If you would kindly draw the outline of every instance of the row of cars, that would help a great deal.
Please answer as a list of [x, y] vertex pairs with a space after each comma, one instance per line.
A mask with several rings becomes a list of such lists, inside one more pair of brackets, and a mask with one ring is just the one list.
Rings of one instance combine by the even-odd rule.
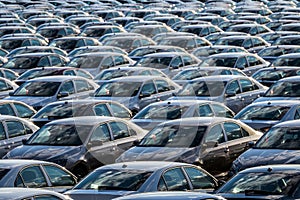
[[[65, 194], [32, 189], [16, 191], [12, 188], [0, 190], [0, 197], [17, 199], [16, 195], [23, 194], [20, 198], [45, 199], [187, 199], [299, 199], [298, 173], [299, 169], [297, 156], [300, 114], [298, 96], [299, 81], [298, 11], [298, 1], [248, 1], [236, 2], [228, 0], [218, 1], [208, 0], [204, 2], [192, 1], [166, 0], [162, 2], [124, 1], [106, 0], [56, 1], [42, 2], [29, 1], [13, 2], [2, 1], [0, 24], [1, 69], [4, 100], [0, 100], [1, 163], [0, 187], [48, 188]], [[257, 167], [265, 164], [282, 164]], [[286, 163], [295, 165], [281, 166]]]

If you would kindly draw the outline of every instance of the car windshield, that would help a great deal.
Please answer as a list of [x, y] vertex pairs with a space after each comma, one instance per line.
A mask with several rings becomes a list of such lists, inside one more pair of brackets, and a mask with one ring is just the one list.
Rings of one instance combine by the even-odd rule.
[[176, 95], [180, 96], [201, 96], [212, 97], [221, 96], [227, 83], [226, 81], [200, 81], [202, 82], [197, 82], [186, 84], [182, 90]]
[[158, 69], [164, 69], [168, 68], [173, 58], [171, 57], [144, 57], [146, 58], [142, 58], [138, 61], [138, 65], [139, 64], [145, 67], [150, 67]]
[[[80, 116], [80, 113], [84, 112], [87, 109], [88, 105], [82, 104], [75, 104], [69, 103], [65, 103], [63, 104], [53, 105], [49, 105], [41, 109], [34, 117], [35, 118], [43, 119], [54, 118], [52, 119], [59, 118], [66, 118], [75, 116]], [[90, 113], [91, 115], [95, 115], [94, 113]], [[89, 114], [84, 114], [87, 115]]]
[[13, 58], [1, 67], [12, 69], [26, 69], [33, 68], [39, 66], [38, 63], [40, 59], [39, 57], [20, 57], [16, 58]]
[[216, 45], [226, 45], [230, 46], [228, 45], [233, 46], [242, 46], [242, 45], [244, 41], [244, 39], [231, 39], [233, 40], [227, 39], [223, 39], [221, 38], [217, 40], [215, 44]]
[[115, 78], [121, 77], [124, 76], [128, 76], [130, 72], [129, 70], [123, 70], [119, 69], [117, 70], [110, 70], [104, 71], [95, 77], [94, 80], [109, 80]]
[[287, 149], [300, 150], [300, 127], [273, 127], [275, 128], [271, 128], [268, 132], [263, 135], [261, 139], [256, 143], [255, 148], [272, 149]]
[[26, 144], [29, 145], [41, 145], [62, 146], [78, 146], [83, 144], [86, 140], [93, 126], [85, 125], [73, 125], [59, 124], [56, 124], [52, 125], [46, 125], [44, 126], [40, 129], [28, 140]]
[[187, 70], [183, 71], [179, 73], [172, 78], [174, 80], [190, 80], [201, 77], [206, 76], [207, 76], [212, 73], [213, 73], [214, 70], [210, 71], [206, 70], [208, 71], [192, 70]]
[[214, 58], [210, 58], [203, 60], [203, 62], [199, 64], [199, 67], [218, 66], [233, 67], [234, 67], [236, 62], [238, 58], [238, 57], [219, 58], [215, 57]]
[[102, 62], [104, 58], [105, 57], [93, 56], [87, 56], [85, 57], [81, 56], [79, 57], [73, 58], [68, 65], [68, 66], [73, 67], [86, 69], [91, 68], [98, 68], [98, 67]]
[[137, 191], [153, 172], [151, 171], [142, 170], [112, 169], [100, 169], [102, 170], [97, 170], [95, 171], [77, 185], [74, 189], [97, 190], [101, 191], [104, 190], [120, 190], [133, 191]]
[[299, 68], [300, 64], [300, 59], [297, 57], [293, 57], [288, 58], [279, 58], [275, 60], [272, 64], [274, 66], [298, 66]]
[[257, 54], [262, 57], [265, 56], [265, 57], [268, 56], [279, 56], [284, 54], [284, 49], [280, 48], [265, 48], [267, 49], [263, 49]]
[[268, 91], [266, 92], [265, 96], [268, 97], [300, 97], [300, 92], [299, 87], [300, 89], [300, 82], [289, 82], [285, 81], [283, 82], [278, 82], [272, 85]]
[[282, 195], [288, 195], [292, 192], [294, 188], [298, 183], [300, 179], [300, 175], [295, 173], [294, 171], [276, 172], [267, 172], [267, 169], [266, 172], [258, 172], [240, 173], [233, 178], [217, 192], [219, 193], [231, 193], [235, 194], [242, 193], [246, 194], [247, 196], [254, 195], [269, 195], [273, 194]]
[[239, 113], [238, 118], [238, 119], [243, 120], [281, 120], [286, 113], [287, 113], [290, 108], [291, 107], [283, 106], [251, 106], [244, 110]]
[[253, 78], [257, 80], [263, 80], [276, 81], [287, 76], [289, 74], [291, 74], [291, 72], [283, 70], [278, 70], [274, 71], [273, 69], [269, 70], [263, 70], [253, 75]]
[[164, 126], [159, 126], [151, 130], [141, 141], [138, 146], [149, 147], [166, 147], [189, 148], [194, 147], [199, 145], [205, 132], [207, 128], [206, 126], [190, 126], [170, 125], [166, 125]]
[[137, 95], [142, 82], [108, 82], [110, 83], [105, 83], [101, 85], [99, 89], [96, 91], [95, 96], [96, 97], [106, 96], [115, 97], [132, 97]]
[[160, 105], [156, 106], [150, 106], [144, 109], [139, 113], [135, 116], [135, 119], [156, 119], [169, 120], [178, 119], [182, 117], [182, 114], [186, 112], [186, 111], [189, 107], [188, 106], [174, 105]]
[[31, 70], [24, 73], [17, 79], [22, 80], [26, 80], [38, 77], [54, 75], [58, 75], [62, 74], [61, 71], [62, 70], [52, 69], [46, 69], [48, 70], [43, 69], [39, 70], [41, 69], [34, 69], [36, 70]]
[[19, 87], [13, 94], [13, 96], [42, 96], [46, 97], [53, 96], [55, 95], [61, 83], [62, 82], [49, 82], [37, 81], [33, 81], [31, 82], [26, 82]]

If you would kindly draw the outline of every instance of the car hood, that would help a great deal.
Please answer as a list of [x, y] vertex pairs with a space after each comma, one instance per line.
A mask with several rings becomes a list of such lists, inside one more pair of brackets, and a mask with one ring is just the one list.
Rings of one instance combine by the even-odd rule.
[[75, 200], [83, 200], [81, 199], [88, 200], [93, 200], [97, 199], [106, 200], [110, 200], [117, 197], [128, 195], [134, 193], [136, 193], [136, 191], [127, 191], [109, 190], [86, 190], [74, 189], [66, 192], [64, 194], [70, 197]]
[[276, 164], [299, 164], [300, 162], [300, 150], [294, 150], [274, 149], [257, 149], [253, 148], [248, 150], [242, 154], [238, 157], [234, 165], [238, 165], [239, 171], [244, 169], [246, 168], [263, 165]]
[[268, 101], [279, 100], [300, 100], [300, 97], [260, 97], [255, 100], [253, 101], [256, 102]]
[[81, 147], [82, 146], [56, 146], [36, 145], [23, 145], [14, 149], [7, 154], [8, 158], [16, 158], [27, 159], [46, 160], [50, 160], [58, 157], [63, 156], [67, 158], [75, 153], [74, 151], [80, 151]]
[[6, 99], [13, 100], [21, 101], [31, 106], [43, 106], [53, 101], [55, 101], [54, 98], [55, 97], [38, 97], [22, 96], [9, 96], [11, 97], [7, 97]]
[[144, 160], [159, 161], [163, 160], [166, 161], [176, 161], [185, 153], [191, 150], [190, 148], [180, 148], [160, 147], [141, 147], [137, 146], [130, 149], [124, 152], [117, 160], [117, 162], [136, 161], [146, 161]]

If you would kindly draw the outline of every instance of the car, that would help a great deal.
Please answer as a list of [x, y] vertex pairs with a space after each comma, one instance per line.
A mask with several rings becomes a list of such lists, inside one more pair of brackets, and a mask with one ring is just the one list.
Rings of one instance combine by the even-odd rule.
[[34, 159], [48, 161], [56, 163], [68, 169], [80, 179], [99, 166], [105, 165], [113, 163], [116, 158], [133, 144], [133, 141], [140, 139], [145, 135], [146, 131], [129, 121], [124, 119], [112, 117], [98, 116], [84, 116], [82, 117], [77, 117], [55, 120], [46, 124], [32, 135], [24, 144], [8, 152], [3, 158], [8, 159], [18, 158], [25, 159]]
[[98, 84], [100, 85], [105, 82], [114, 78], [116, 78], [128, 76], [136, 76], [140, 75], [145, 76], [145, 75], [152, 76], [159, 76], [167, 78], [169, 77], [161, 71], [161, 70], [149, 67], [139, 67], [129, 66], [127, 67], [113, 67], [106, 69], [102, 70], [100, 73], [95, 76], [94, 81]]
[[247, 149], [248, 142], [257, 140], [261, 137], [262, 133], [256, 131], [242, 122], [230, 118], [218, 117], [193, 117], [191, 118], [184, 118], [171, 120], [161, 123], [149, 131], [137, 145], [129, 149], [120, 155], [115, 162], [141, 161], [172, 161], [189, 163], [199, 165], [217, 178], [222, 179], [226, 176], [231, 166], [233, 160], [236, 158]]
[[68, 58], [55, 53], [43, 52], [39, 52], [35, 53], [30, 53], [18, 54], [10, 58], [2, 67], [5, 68], [10, 69], [16, 72], [20, 75], [26, 71], [26, 70], [31, 69], [37, 67], [59, 66], [63, 66], [66, 65], [69, 60]]
[[170, 79], [159, 76], [153, 76], [141, 75], [139, 76], [129, 76], [117, 78], [112, 79], [104, 83], [96, 90], [91, 98], [95, 99], [106, 100], [110, 100], [117, 101], [123, 104], [132, 111], [133, 115], [137, 113], [141, 109], [151, 103], [158, 101], [165, 100], [173, 95], [171, 93], [178, 91], [181, 87]]
[[204, 46], [210, 46], [212, 45], [208, 40], [203, 37], [197, 36], [177, 36], [173, 37], [165, 37], [165, 38], [156, 44], [161, 45], [167, 45], [176, 46], [180, 47], [184, 49], [188, 52], [191, 52], [196, 48]]
[[33, 133], [38, 130], [38, 127], [36, 126], [31, 122], [22, 118], [6, 115], [0, 115], [0, 157], [4, 156], [7, 152], [22, 144], [22, 140], [27, 138]]
[[270, 66], [270, 62], [266, 61], [262, 58], [257, 55], [252, 53], [238, 52], [231, 52], [229, 53], [221, 53], [212, 55], [203, 60], [198, 66], [199, 67], [222, 66], [226, 67], [237, 68], [243, 71], [246, 75], [250, 76], [253, 73], [262, 68]]
[[250, 145], [252, 147], [239, 156], [236, 160], [233, 161], [229, 174], [231, 176], [235, 174], [244, 169], [257, 166], [271, 164], [281, 164], [282, 166], [286, 164], [299, 164], [299, 145], [300, 139], [299, 135], [300, 125], [299, 127], [300, 120], [296, 119], [296, 120], [287, 121], [279, 123], [275, 125], [266, 132], [254, 145]]
[[6, 199], [22, 200], [25, 199], [42, 199], [46, 198], [46, 199], [65, 200], [71, 200], [70, 198], [65, 195], [62, 194], [54, 191], [44, 189], [30, 188], [19, 188], [3, 187], [5, 188], [0, 188], [0, 195], [3, 200]]
[[206, 39], [213, 44], [220, 38], [223, 37], [237, 35], [248, 35], [247, 33], [241, 32], [225, 31], [220, 32], [210, 33], [209, 35], [205, 36], [205, 40]]
[[63, 26], [59, 25], [55, 26], [56, 25], [49, 25], [47, 26], [46, 26], [38, 28], [37, 33], [38, 33], [45, 37], [50, 41], [57, 38], [69, 36], [76, 36], [80, 34], [80, 29], [78, 28], [73, 27], [70, 25]]
[[220, 182], [216, 178], [200, 167], [190, 164], [177, 162], [155, 161], [138, 161], [132, 162], [116, 163], [100, 167], [96, 169], [82, 180], [72, 189], [64, 193], [66, 195], [75, 200], [78, 200], [83, 198], [87, 200], [91, 200], [95, 198], [109, 200], [117, 197], [126, 196], [132, 194], [139, 193], [163, 191], [164, 192], [173, 191], [211, 191], [220, 186]]
[[284, 36], [293, 35], [300, 34], [300, 32], [292, 31], [277, 31], [277, 30], [273, 32], [269, 32], [261, 34], [260, 33], [260, 37], [264, 39], [264, 40], [273, 45], [275, 41], [279, 38]]
[[70, 52], [69, 51], [68, 57], [71, 59], [75, 56], [86, 53], [97, 52], [107, 52], [118, 53], [122, 54], [127, 55], [127, 52], [126, 52], [122, 49], [118, 47], [110, 46], [82, 46], [84, 47], [80, 47], [76, 48]]
[[181, 118], [194, 117], [203, 117], [212, 116], [225, 117], [234, 118], [235, 113], [223, 104], [222, 103], [205, 100], [172, 100], [170, 101], [166, 100], [163, 101], [152, 103], [147, 106], [138, 112], [131, 120], [133, 122], [144, 129], [150, 130], [159, 124], [168, 120], [172, 120]]
[[298, 110], [300, 107], [300, 101], [294, 100], [272, 100], [274, 101], [269, 101], [252, 103], [246, 107], [236, 114], [234, 118], [243, 122], [250, 126], [254, 129], [263, 132], [265, 132], [270, 129], [274, 125], [284, 121], [299, 119], [299, 115]]
[[70, 76], [59, 75], [55, 76], [48, 76], [36, 78], [28, 80], [17, 89], [12, 92], [9, 97], [6, 97], [6, 99], [13, 100], [18, 100], [26, 103], [31, 106], [35, 109], [38, 110], [50, 102], [54, 102], [58, 100], [77, 99], [82, 99], [88, 97], [90, 93], [97, 89], [99, 86], [91, 80], [82, 77], [74, 76]]
[[257, 98], [264, 94], [268, 88], [259, 83], [250, 77], [238, 75], [224, 75], [220, 76], [216, 75], [214, 76], [209, 76], [197, 78], [189, 81], [176, 93], [170, 99], [181, 99], [204, 100], [208, 100], [215, 101], [223, 103], [232, 110], [236, 113], [246, 106], [253, 102]]
[[295, 66], [299, 67], [300, 65], [299, 56], [300, 58], [300, 52], [296, 53], [292, 53], [284, 54], [278, 57], [274, 60], [270, 66], [275, 66], [273, 67], [282, 66]]
[[16, 116], [22, 118], [26, 118], [28, 119], [36, 113], [36, 110], [32, 107], [20, 101], [8, 100], [1, 99], [0, 102], [0, 114], [3, 115], [7, 115]]
[[6, 34], [19, 33], [35, 33], [35, 31], [30, 28], [21, 26], [4, 26], [0, 27], [0, 37], [1, 37]]
[[62, 37], [54, 39], [50, 42], [49, 46], [52, 46], [57, 47], [67, 52], [68, 53], [74, 49], [79, 47], [86, 46], [101, 46], [102, 44], [96, 39], [91, 37], [77, 36], [64, 36], [66, 37]]
[[188, 53], [174, 52], [162, 52], [158, 53], [155, 53], [147, 54], [138, 60], [133, 66], [150, 67], [161, 70], [164, 73], [171, 77], [175, 74], [180, 70], [180, 68], [186, 67], [198, 64], [202, 61], [197, 58], [197, 57]]
[[132, 194], [121, 197], [118, 197], [111, 200], [188, 200], [208, 200], [206, 199], [213, 200], [226, 200], [219, 196], [215, 195], [201, 192], [191, 192], [174, 191], [170, 192], [149, 192], [137, 194]]
[[80, 35], [82, 36], [95, 38], [97, 39], [106, 34], [112, 33], [116, 33], [125, 32], [127, 31], [122, 27], [113, 25], [93, 25], [95, 26], [90, 26], [85, 28], [85, 29], [81, 31]]
[[300, 36], [299, 34], [294, 34], [296, 35], [292, 35], [282, 36], [275, 40], [272, 44], [273, 45], [300, 45], [300, 44], [299, 40]]
[[131, 29], [137, 26], [146, 25], [161, 25], [165, 24], [163, 22], [153, 21], [135, 21], [133, 22], [128, 23], [125, 27], [124, 25], [124, 29], [129, 32], [131, 31]]
[[0, 181], [0, 188], [6, 187], [29, 188], [40, 188], [47, 189], [58, 192], [62, 193], [71, 188], [77, 183], [77, 177], [69, 171], [57, 164], [50, 162], [36, 160], [18, 159], [0, 159], [0, 170], [2, 171], [2, 175]]
[[1, 99], [5, 98], [9, 96], [9, 93], [13, 92], [15, 90], [19, 87], [17, 84], [12, 81], [11, 81], [8, 79], [0, 77], [0, 99]]
[[256, 54], [265, 60], [271, 62], [271, 63], [275, 61], [276, 59], [277, 58], [282, 55], [292, 53], [299, 53], [300, 51], [300, 45], [274, 45], [264, 48]]
[[273, 199], [271, 200], [280, 199], [299, 199], [299, 180], [300, 164], [288, 164], [284, 165], [278, 164], [269, 164], [264, 166], [252, 167], [241, 171], [232, 178], [220, 188], [216, 191], [216, 195], [220, 195], [227, 199], [231, 200], [238, 199], [253, 199]]
[[146, 36], [147, 37], [151, 38], [160, 33], [174, 32], [175, 31], [168, 26], [164, 24], [165, 25], [142, 25], [133, 27], [130, 31], [130, 32], [142, 34]]
[[254, 73], [250, 76], [262, 84], [268, 87], [269, 87], [275, 83], [279, 80], [287, 77], [300, 75], [299, 67], [282, 67], [278, 66], [280, 67], [271, 67], [263, 68]]
[[188, 52], [182, 48], [177, 46], [163, 45], [150, 45], [148, 46], [142, 46], [132, 50], [132, 51], [128, 53], [128, 56], [132, 59], [136, 61], [137, 61], [144, 56], [148, 54], [154, 53], [165, 52]]
[[227, 29], [232, 26], [234, 25], [243, 24], [253, 24], [253, 22], [248, 20], [234, 19], [230, 19], [227, 17], [229, 19], [228, 21], [224, 21], [219, 23], [218, 26], [220, 28], [224, 31], [227, 32]]
[[132, 22], [139, 22], [144, 21], [140, 18], [136, 17], [129, 17], [121, 16], [119, 17], [115, 17], [111, 18], [108, 20], [107, 21], [116, 23], [117, 24], [121, 26], [121, 27], [125, 27], [128, 24]]
[[101, 72], [102, 70], [107, 69], [111, 67], [120, 66], [120, 67], [124, 66], [133, 65], [135, 62], [126, 55], [118, 53], [108, 52], [93, 52], [89, 53], [84, 53], [73, 57], [67, 64], [67, 66], [71, 67], [80, 68], [85, 70], [94, 75], [95, 75]]
[[161, 33], [157, 34], [151, 38], [157, 43], [157, 44], [164, 40], [166, 38], [170, 37], [185, 36], [196, 36], [195, 34], [187, 32], [164, 32], [166, 33]]
[[15, 80], [13, 81], [17, 84], [20, 85], [27, 81], [28, 80], [39, 77], [48, 76], [63, 75], [78, 76], [83, 77], [89, 79], [93, 79], [93, 76], [87, 71], [83, 69], [81, 69], [70, 67], [65, 66], [61, 67], [37, 67], [28, 70], [22, 74]]
[[5, 78], [11, 81], [13, 81], [19, 77], [19, 74], [15, 72], [12, 70], [4, 68], [0, 68], [0, 77]]
[[131, 119], [132, 115], [131, 111], [123, 105], [115, 101], [114, 101], [83, 99], [84, 100], [70, 100], [53, 102], [48, 104], [41, 109], [34, 115], [29, 120], [40, 127], [53, 120], [66, 118], [80, 116], [106, 116], [117, 117], [127, 119]]
[[218, 26], [210, 24], [194, 24], [192, 25], [186, 25], [181, 27], [178, 31], [179, 32], [187, 32], [195, 34], [201, 37], [204, 37], [210, 34], [215, 33], [219, 33], [224, 31], [218, 27]]
[[8, 37], [0, 38], [0, 47], [8, 51], [11, 51], [16, 48], [27, 46], [47, 46], [48, 44], [48, 43], [36, 37], [27, 36], [29, 37], [23, 36], [18, 37], [16, 36], [11, 36], [13, 37]]
[[16, 48], [9, 52], [6, 56], [8, 58], [10, 58], [16, 56], [17, 54], [32, 53], [44, 52], [55, 53], [65, 57], [68, 57], [68, 55], [65, 51], [61, 49], [56, 47], [46, 46], [24, 46], [26, 47], [22, 47]]
[[300, 94], [298, 89], [300, 84], [300, 77], [296, 76], [292, 76], [290, 77], [282, 78], [272, 85], [269, 88], [262, 96], [256, 99], [255, 100], [254, 102], [268, 101], [275, 100], [299, 100]]
[[143, 35], [138, 33], [126, 32], [119, 32], [117, 33], [109, 33], [105, 34], [98, 39], [101, 43], [103, 43], [107, 40], [112, 40], [113, 38], [120, 37], [132, 37], [130, 36], [136, 37], [136, 36], [138, 37], [150, 39], [152, 38], [149, 38]]
[[299, 30], [299, 22], [294, 22], [296, 23], [290, 23], [284, 24], [277, 29], [279, 31], [295, 31], [299, 32], [300, 28]]

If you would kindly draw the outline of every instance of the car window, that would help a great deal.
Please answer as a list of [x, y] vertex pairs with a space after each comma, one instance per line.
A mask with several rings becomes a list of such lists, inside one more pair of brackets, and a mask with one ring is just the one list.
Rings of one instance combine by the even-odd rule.
[[104, 69], [114, 66], [113, 59], [110, 57], [108, 57], [104, 59], [102, 63], [101, 69]]
[[126, 124], [122, 122], [110, 122], [109, 124], [112, 131], [113, 136], [114, 140], [123, 138], [131, 136], [130, 135], [128, 128]]
[[63, 83], [60, 89], [59, 93], [61, 93], [65, 92], [70, 94], [74, 94], [75, 92], [75, 90], [74, 85], [72, 81], [68, 81], [64, 83]]
[[237, 80], [233, 80], [235, 81], [230, 82], [227, 87], [226, 89], [226, 93], [233, 93], [237, 94], [241, 93], [240, 87]]
[[95, 114], [98, 116], [112, 116], [109, 110], [110, 109], [108, 109], [106, 104], [100, 103], [102, 104], [95, 105], [93, 109], [94, 109]]
[[215, 115], [216, 116], [220, 117], [224, 117], [233, 118], [234, 116], [233, 112], [226, 108], [226, 107], [216, 104], [212, 104], [211, 107], [213, 108]]
[[247, 49], [252, 47], [252, 44], [251, 39], [246, 39], [243, 44], [243, 46]]
[[115, 65], [119, 65], [126, 64], [127, 63], [124, 58], [123, 56], [114, 56]]
[[[16, 103], [14, 104], [17, 111], [18, 112], [18, 116], [21, 117], [27, 118], [31, 117], [34, 113], [34, 111], [25, 106], [21, 104]], [[0, 109], [1, 111], [1, 107]]]
[[160, 180], [160, 182], [158, 186], [158, 190], [161, 191], [167, 190], [170, 191], [185, 191], [190, 189], [188, 185], [188, 182], [181, 169], [182, 168], [176, 168], [169, 170], [164, 173]]
[[69, 174], [63, 170], [55, 166], [48, 165], [44, 165], [43, 167], [50, 179], [52, 186], [71, 186], [75, 184], [76, 182], [76, 180]]
[[[43, 57], [39, 60], [39, 61], [37, 65], [38, 67], [47, 66], [51, 66], [49, 60], [47, 56]], [[34, 67], [33, 65], [32, 67]]]
[[0, 105], [0, 113], [1, 115], [5, 115], [16, 116], [16, 115], [13, 109], [10, 104], [7, 103], [5, 104]]
[[79, 76], [84, 77], [89, 79], [93, 79], [89, 74], [82, 70], [76, 70], [76, 75]]
[[219, 124], [214, 126], [213, 126], [207, 134], [204, 140], [205, 143], [210, 142], [216, 142], [221, 143], [225, 142], [225, 139], [223, 130], [221, 125]]
[[247, 92], [250, 91], [258, 89], [254, 86], [257, 86], [253, 84], [250, 80], [244, 79], [240, 79], [239, 81], [241, 85], [242, 89], [243, 92]]
[[237, 68], [241, 70], [246, 69], [244, 68], [248, 67], [248, 65], [247, 61], [245, 57], [240, 57], [237, 61], [235, 65], [236, 67]]
[[87, 81], [83, 80], [75, 80], [74, 83], [75, 81], [75, 85], [77, 92], [84, 92], [89, 90], [89, 87]]
[[300, 119], [300, 107], [298, 106], [295, 113], [294, 117], [295, 121], [296, 119]]
[[74, 71], [75, 70], [65, 70], [63, 73], [63, 75], [68, 75], [75, 76], [76, 75]]
[[249, 66], [253, 66], [263, 64], [262, 61], [261, 61], [257, 58], [254, 56], [249, 56], [247, 57], [249, 65]]
[[237, 124], [230, 122], [225, 122], [224, 125], [224, 129], [227, 136], [228, 141], [237, 139], [248, 136], [250, 135]]
[[0, 140], [6, 139], [6, 136], [4, 127], [2, 123], [0, 123]]
[[5, 91], [9, 89], [10, 89], [6, 82], [1, 80], [0, 83], [0, 91]]
[[17, 76], [13, 73], [9, 71], [4, 71], [5, 77], [10, 80], [13, 80], [17, 78]]
[[15, 186], [18, 187], [26, 187], [33, 188], [42, 187], [46, 187], [47, 185], [46, 180], [39, 166], [32, 166], [34, 167], [30, 167], [23, 169], [19, 174], [21, 175], [16, 179], [22, 178], [22, 180], [16, 180]]
[[23, 135], [27, 134], [26, 133], [26, 131], [24, 126], [23, 123], [22, 123], [18, 121], [6, 121], [6, 124], [8, 133], [8, 137], [11, 138]]
[[196, 168], [192, 167], [184, 167], [184, 169], [188, 175], [188, 176], [190, 179], [194, 190], [197, 189], [212, 189], [215, 187], [215, 183], [213, 179], [205, 173], [202, 171]]
[[184, 64], [184, 65], [188, 65], [197, 64], [196, 60], [192, 59], [192, 57], [188, 56], [184, 56], [182, 57]]
[[107, 124], [102, 124], [98, 126], [93, 132], [90, 139], [90, 142], [100, 141], [102, 142], [106, 142], [111, 140], [110, 135], [109, 129]]
[[62, 64], [61, 59], [57, 56], [49, 56], [50, 62], [51, 62], [51, 66], [56, 65], [61, 65]]
[[163, 92], [171, 90], [171, 89], [167, 81], [161, 80], [155, 80], [155, 83], [157, 87], [158, 92]]
[[151, 94], [149, 95], [154, 94], [156, 93], [156, 90], [153, 82], [147, 82], [149, 83], [145, 83], [142, 88], [141, 90], [141, 94]]
[[209, 105], [199, 105], [197, 114], [198, 114], [197, 116], [203, 117], [205, 116], [210, 117], [208, 116], [213, 116], [214, 114]]
[[181, 67], [183, 67], [183, 63], [181, 59], [179, 58], [181, 57], [177, 57], [175, 58], [171, 61], [170, 66], [171, 67], [175, 69]]
[[125, 118], [129, 118], [131, 117], [130, 112], [129, 112], [124, 108], [116, 104], [112, 104], [114, 103], [110, 104], [110, 106], [113, 112], [113, 115], [116, 117]]

